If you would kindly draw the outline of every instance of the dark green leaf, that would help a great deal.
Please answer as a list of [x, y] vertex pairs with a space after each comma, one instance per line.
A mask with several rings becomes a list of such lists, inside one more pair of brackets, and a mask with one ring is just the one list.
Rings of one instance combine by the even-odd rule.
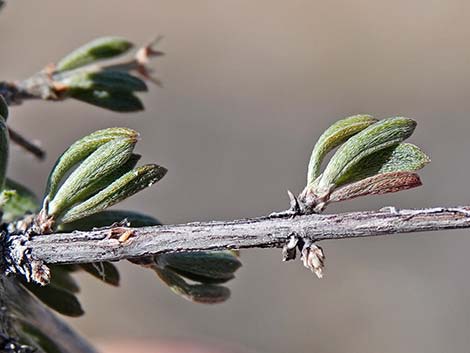
[[122, 91], [126, 92], [141, 91], [147, 91], [148, 89], [146, 84], [143, 80], [124, 71], [114, 70], [110, 70], [95, 71], [97, 72], [84, 71], [72, 72], [56, 80], [64, 85], [72, 92], [76, 90], [83, 91], [97, 90], [98, 91]]
[[194, 281], [205, 283], [223, 283], [234, 278], [234, 272], [241, 267], [241, 263], [236, 256], [229, 252], [219, 251], [202, 251], [198, 252], [192, 252], [170, 253], [161, 255], [157, 257], [157, 263], [171, 269], [178, 274]]
[[62, 266], [58, 265], [50, 265], [49, 267], [51, 271], [51, 280], [50, 285], [54, 286], [72, 293], [79, 293], [80, 289], [76, 281], [72, 276], [70, 271]]
[[42, 286], [30, 283], [23, 283], [25, 287], [29, 290], [40, 300], [45, 304], [59, 313], [67, 316], [76, 317], [83, 315], [84, 313], [80, 304], [77, 298], [70, 292], [51, 285], [46, 286]]
[[184, 279], [174, 272], [168, 269], [154, 268], [157, 274], [169, 287], [172, 291], [190, 301], [205, 304], [212, 304], [224, 302], [230, 297], [230, 291], [227, 287], [211, 284], [188, 284]]
[[87, 217], [66, 224], [62, 224], [58, 227], [60, 231], [71, 231], [75, 230], [86, 231], [95, 228], [105, 227], [122, 221], [126, 219], [132, 227], [142, 227], [162, 224], [158, 220], [150, 216], [136, 212], [115, 210], [106, 210], [91, 215]]
[[80, 264], [79, 266], [88, 273], [97, 278], [108, 284], [115, 286], [119, 286], [120, 278], [119, 272], [117, 268], [113, 264], [109, 262], [103, 262], [99, 263], [94, 263]]
[[132, 112], [144, 110], [143, 104], [139, 98], [130, 92], [96, 90], [73, 90], [70, 94], [70, 96], [78, 100], [103, 108], [118, 112]]

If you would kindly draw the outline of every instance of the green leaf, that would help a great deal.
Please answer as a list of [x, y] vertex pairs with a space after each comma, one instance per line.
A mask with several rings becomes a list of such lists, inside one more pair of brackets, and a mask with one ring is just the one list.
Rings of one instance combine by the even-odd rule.
[[73, 69], [90, 64], [95, 61], [103, 59], [108, 59], [122, 54], [128, 51], [133, 45], [132, 43], [125, 39], [117, 37], [101, 37], [103, 38], [98, 38], [90, 42], [75, 50], [59, 61], [56, 67], [56, 71], [64, 71]]
[[41, 286], [36, 284], [28, 283], [23, 283], [24, 286], [31, 292], [41, 301], [48, 306], [59, 313], [67, 316], [76, 317], [80, 316], [84, 314], [84, 312], [77, 298], [70, 292], [51, 285], [45, 286]]
[[119, 272], [117, 268], [113, 264], [109, 262], [101, 262], [99, 263], [94, 263], [80, 264], [79, 266], [85, 271], [94, 277], [99, 279], [104, 282], [113, 286], [119, 286], [120, 278]]
[[170, 269], [176, 273], [191, 280], [203, 283], [224, 283], [234, 278], [234, 272], [241, 267], [241, 263], [238, 258], [229, 252], [219, 251], [202, 251], [198, 252], [192, 252], [170, 253], [157, 256], [158, 264]]
[[337, 189], [333, 191], [329, 199], [329, 202], [339, 202], [363, 196], [392, 193], [417, 187], [422, 185], [421, 181], [418, 175], [414, 173], [405, 171], [400, 171], [398, 172], [394, 172], [379, 174], [358, 181]]
[[90, 183], [73, 196], [68, 199], [68, 206], [84, 201], [88, 198], [94, 195], [118, 179], [125, 174], [131, 171], [135, 167], [141, 156], [137, 154], [131, 154], [128, 160], [123, 164], [112, 171], [108, 174], [96, 179], [96, 181]]
[[91, 230], [95, 228], [105, 227], [122, 221], [127, 220], [132, 227], [141, 227], [157, 225], [161, 224], [156, 218], [136, 212], [116, 210], [105, 210], [66, 224], [61, 224], [58, 229], [63, 232], [76, 230], [83, 231]]
[[352, 136], [378, 121], [370, 115], [356, 115], [338, 121], [329, 127], [320, 137], [314, 147], [311, 156], [308, 168], [307, 179], [307, 185], [312, 184], [320, 174], [320, 170], [321, 164], [326, 154], [336, 147], [343, 143]]
[[81, 200], [97, 192], [101, 186], [101, 180], [116, 170], [128, 161], [137, 142], [136, 138], [123, 137], [118, 139], [112, 140], [99, 147], [80, 164], [65, 181], [59, 189], [54, 198], [49, 202], [48, 215], [58, 216], [66, 211], [79, 200]]
[[90, 189], [92, 192], [83, 193], [82, 197], [78, 197], [73, 201], [78, 202], [83, 201], [91, 195], [97, 193], [121, 177], [125, 174], [133, 170], [136, 166], [142, 155], [132, 153], [128, 160], [123, 164], [108, 174], [99, 179], [94, 184], [90, 185]]
[[92, 72], [88, 71], [80, 71], [76, 72], [74, 71], [69, 74], [55, 80], [66, 86], [72, 92], [75, 90], [83, 90], [87, 91], [91, 90], [106, 91], [123, 91], [127, 92], [140, 91], [147, 91], [148, 89], [146, 83], [141, 79], [123, 71], [107, 69], [109, 70], [105, 70]]
[[123, 91], [90, 90], [77, 90], [70, 91], [70, 96], [78, 100], [103, 108], [118, 112], [132, 112], [144, 110], [143, 104], [140, 99], [131, 92]]
[[54, 286], [67, 291], [71, 293], [79, 293], [80, 289], [77, 283], [71, 274], [71, 272], [59, 265], [49, 265], [51, 272], [51, 280], [50, 285]]
[[173, 292], [192, 302], [207, 304], [212, 304], [224, 302], [230, 297], [230, 291], [227, 287], [211, 284], [189, 284], [180, 276], [174, 272], [167, 269], [155, 268], [155, 271], [162, 281], [166, 283]]
[[[3, 200], [1, 208], [3, 213], [2, 221], [7, 222], [11, 222], [20, 218], [28, 213], [35, 213], [40, 208], [40, 204], [35, 194], [24, 186], [12, 180], [7, 178], [5, 185], [5, 190], [3, 190], [2, 195]], [[4, 198], [6, 193], [8, 193], [8, 197]]]
[[26, 318], [22, 318], [19, 325], [20, 327], [21, 336], [25, 335], [27, 337], [28, 341], [32, 341], [32, 343], [40, 347], [43, 352], [48, 353], [64, 353], [60, 349], [56, 344], [53, 339], [45, 334], [37, 327], [28, 323]]
[[101, 211], [133, 195], [143, 189], [150, 186], [161, 179], [166, 174], [167, 170], [160, 166], [150, 164], [135, 169], [127, 173], [94, 196], [68, 210], [60, 219], [60, 223], [68, 223]]
[[429, 157], [418, 147], [409, 143], [400, 143], [400, 144], [381, 150], [365, 158], [360, 161], [339, 179], [337, 181], [338, 186], [357, 181], [378, 174], [405, 171], [411, 172], [416, 171], [422, 168], [430, 162]]
[[1, 94], [0, 97], [0, 117], [2, 117], [5, 121], [8, 119], [9, 113], [8, 105], [5, 99]]
[[336, 186], [338, 181], [354, 167], [361, 160], [381, 150], [397, 144], [409, 137], [413, 132], [416, 126], [416, 122], [414, 120], [402, 117], [395, 117], [382, 120], [368, 127], [350, 138], [339, 148], [331, 159], [321, 177], [316, 188], [315, 193], [320, 196], [327, 194], [333, 190]]
[[132, 129], [124, 128], [110, 128], [108, 129], [100, 130], [88, 135], [77, 141], [64, 152], [57, 160], [48, 178], [46, 189], [46, 195], [49, 195], [49, 199], [52, 199], [55, 195], [62, 179], [70, 169], [86, 158], [97, 149], [106, 143], [116, 139], [126, 138], [137, 139], [138, 137], [138, 133]]

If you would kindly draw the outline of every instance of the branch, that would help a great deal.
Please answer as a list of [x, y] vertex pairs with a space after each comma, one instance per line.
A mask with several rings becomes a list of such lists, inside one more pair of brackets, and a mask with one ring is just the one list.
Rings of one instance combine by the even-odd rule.
[[[3, 305], [8, 308], [8, 317], [1, 317], [6, 314], [0, 311], [0, 319], [7, 320], [16, 319], [20, 321], [24, 320], [30, 324], [41, 329], [42, 333], [49, 337], [60, 350], [60, 352], [67, 353], [96, 353], [96, 351], [82, 338], [75, 333], [67, 324], [62, 321], [27, 291], [13, 278], [6, 278], [2, 277], [0, 280], [0, 299]], [[6, 329], [2, 326], [0, 323], [0, 329]], [[39, 353], [40, 351], [34, 351]]]
[[398, 210], [392, 207], [374, 211], [324, 215], [315, 214], [291, 218], [287, 216], [273, 217], [273, 216], [224, 222], [202, 222], [174, 225], [168, 225], [137, 228], [126, 228], [132, 235], [128, 240], [121, 242], [113, 236], [117, 228], [105, 228], [84, 232], [77, 232], [35, 236], [23, 243], [33, 259], [41, 260], [47, 263], [78, 263], [122, 260], [160, 254], [169, 252], [253, 248], [282, 248], [292, 235], [315, 242], [324, 240], [363, 237], [464, 228], [470, 228], [470, 206], [445, 208], [439, 207], [424, 209], [408, 209]]

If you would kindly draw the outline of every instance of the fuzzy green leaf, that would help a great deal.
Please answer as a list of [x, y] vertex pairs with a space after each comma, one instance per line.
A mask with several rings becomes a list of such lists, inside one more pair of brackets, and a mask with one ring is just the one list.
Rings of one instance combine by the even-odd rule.
[[166, 269], [156, 268], [155, 270], [157, 274], [169, 287], [173, 292], [192, 302], [207, 304], [212, 304], [224, 302], [230, 297], [230, 291], [227, 287], [211, 284], [188, 284], [181, 276], [170, 270]]
[[60, 219], [60, 223], [68, 223], [101, 211], [133, 195], [143, 189], [150, 186], [161, 179], [166, 174], [167, 170], [160, 166], [150, 164], [135, 169], [127, 173], [94, 196], [68, 210]]
[[378, 174], [405, 171], [411, 172], [416, 171], [422, 168], [430, 162], [429, 157], [418, 147], [409, 143], [400, 143], [400, 144], [381, 150], [365, 158], [360, 161], [339, 179], [337, 181], [337, 186], [353, 182]]
[[95, 181], [90, 183], [73, 196], [69, 198], [69, 202], [68, 206], [84, 201], [88, 198], [92, 196], [100, 191], [118, 179], [125, 174], [131, 171], [135, 167], [141, 156], [137, 154], [131, 154], [128, 160], [123, 164], [112, 171], [108, 174], [96, 179]]
[[343, 143], [349, 138], [377, 121], [378, 120], [369, 115], [356, 115], [338, 121], [329, 127], [320, 137], [314, 147], [311, 156], [308, 168], [307, 179], [307, 185], [312, 184], [320, 174], [320, 170], [321, 164], [326, 154], [336, 147]]
[[59, 189], [49, 205], [48, 214], [58, 216], [66, 211], [79, 200], [81, 200], [93, 194], [98, 191], [102, 185], [101, 180], [112, 173], [128, 161], [137, 142], [136, 138], [130, 138], [126, 137], [110, 141], [101, 146], [86, 158], [72, 173], [65, 181]]
[[[3, 213], [2, 221], [7, 222], [11, 222], [20, 218], [28, 213], [34, 213], [41, 207], [38, 199], [34, 193], [22, 185], [14, 181], [7, 178], [5, 185], [5, 189], [2, 193], [2, 204], [1, 208]], [[8, 193], [8, 197], [5, 198], [5, 193]]]
[[62, 179], [74, 166], [86, 158], [97, 149], [106, 143], [116, 139], [126, 138], [137, 139], [138, 133], [132, 129], [124, 128], [110, 128], [108, 129], [100, 130], [88, 135], [77, 141], [64, 152], [57, 160], [48, 178], [46, 189], [46, 194], [51, 200], [55, 195]]
[[84, 314], [84, 312], [77, 298], [70, 292], [51, 285], [45, 286], [41, 286], [36, 284], [28, 283], [23, 283], [23, 285], [37, 297], [41, 301], [45, 304], [59, 313], [67, 316], [76, 317], [80, 316]]
[[147, 91], [148, 89], [146, 83], [141, 79], [123, 71], [115, 70], [104, 70], [95, 72], [85, 71], [80, 71], [76, 72], [74, 71], [67, 75], [60, 77], [55, 80], [66, 86], [70, 91], [79, 90], [120, 91], [132, 92], [135, 91]]
[[8, 105], [5, 99], [1, 94], [0, 97], [0, 117], [2, 117], [5, 121], [8, 119], [9, 113]]
[[59, 230], [64, 232], [76, 230], [83, 231], [92, 230], [93, 228], [97, 228], [109, 226], [115, 223], [122, 222], [123, 220], [127, 220], [131, 227], [142, 227], [155, 225], [159, 225], [161, 224], [156, 218], [136, 212], [116, 210], [105, 210], [66, 224], [62, 224], [59, 226]]
[[395, 117], [382, 120], [368, 127], [350, 138], [339, 148], [331, 159], [321, 177], [315, 192], [318, 195], [326, 194], [336, 187], [337, 182], [355, 166], [361, 160], [381, 150], [397, 144], [409, 137], [413, 132], [416, 126], [416, 122], [414, 120], [402, 117]]
[[125, 39], [117, 37], [101, 37], [103, 38], [98, 38], [86, 44], [75, 50], [59, 61], [56, 67], [56, 71], [64, 71], [73, 69], [90, 64], [91, 63], [98, 60], [107, 59], [120, 55], [128, 51], [133, 45], [132, 43]]
[[117, 268], [112, 263], [108, 262], [102, 262], [98, 263], [94, 263], [80, 264], [80, 268], [84, 270], [91, 275], [96, 278], [97, 278], [106, 283], [113, 286], [119, 286], [120, 278], [119, 272]]
[[89, 191], [84, 190], [81, 196], [77, 196], [74, 200], [75, 203], [84, 201], [92, 195], [97, 193], [108, 186], [112, 183], [117, 180], [125, 174], [133, 170], [136, 166], [142, 155], [132, 153], [128, 160], [123, 164], [108, 174], [99, 179], [88, 187]]
[[124, 91], [89, 90], [77, 90], [70, 91], [70, 96], [78, 100], [103, 108], [118, 112], [132, 112], [144, 110], [143, 102], [136, 96], [132, 92]]
[[182, 276], [191, 280], [203, 283], [224, 283], [234, 278], [234, 272], [241, 267], [241, 263], [238, 258], [229, 252], [199, 251], [201, 252], [193, 252], [171, 253], [160, 255], [157, 258], [158, 264], [170, 269]]

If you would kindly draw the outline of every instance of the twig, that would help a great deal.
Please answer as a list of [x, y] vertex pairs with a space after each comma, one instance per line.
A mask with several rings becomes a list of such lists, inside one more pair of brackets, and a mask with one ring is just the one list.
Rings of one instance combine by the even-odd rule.
[[[7, 313], [0, 311], [0, 318], [10, 320], [13, 318], [21, 321], [27, 318], [27, 322], [32, 325], [41, 329], [43, 333], [52, 339], [62, 353], [97, 353], [86, 341], [75, 333], [66, 323], [61, 320], [21, 286], [15, 278], [6, 278], [2, 277], [0, 280], [0, 298], [3, 302], [4, 308], [9, 308]], [[5, 325], [0, 325], [0, 330], [5, 330]], [[38, 353], [43, 352], [38, 350]]]
[[76, 232], [35, 236], [23, 243], [33, 258], [48, 263], [78, 263], [120, 260], [177, 251], [187, 251], [253, 248], [282, 248], [293, 233], [315, 242], [324, 240], [375, 236], [449, 229], [470, 228], [470, 206], [448, 208], [408, 209], [398, 210], [392, 207], [374, 211], [324, 215], [312, 215], [293, 217], [268, 217], [221, 222], [207, 222], [137, 228], [131, 229], [133, 236], [124, 243], [111, 237], [111, 229], [99, 229], [86, 232]]
[[0, 81], [0, 93], [5, 99], [8, 105], [16, 105], [21, 104], [23, 100], [28, 99], [38, 99], [39, 97], [33, 95], [25, 90], [19, 83], [15, 82]]
[[8, 128], [9, 134], [11, 141], [21, 147], [28, 152], [29, 152], [34, 156], [40, 160], [44, 159], [46, 155], [45, 151], [40, 147], [27, 139], [17, 132], [9, 127]]

